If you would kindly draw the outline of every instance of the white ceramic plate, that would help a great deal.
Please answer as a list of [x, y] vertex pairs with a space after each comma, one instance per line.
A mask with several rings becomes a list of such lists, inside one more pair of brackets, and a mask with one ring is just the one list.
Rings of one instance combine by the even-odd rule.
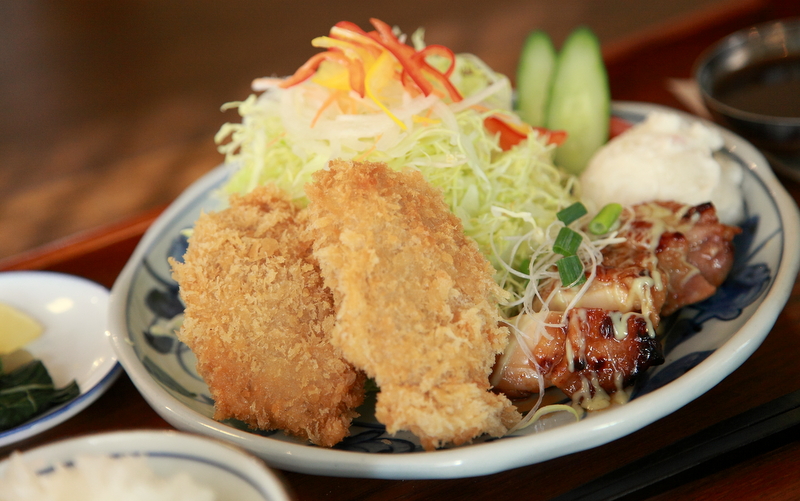
[[[167, 478], [182, 472], [187, 474], [198, 484], [213, 490], [218, 501], [288, 501], [290, 497], [281, 481], [260, 460], [238, 449], [208, 438], [172, 431], [128, 431], [90, 435], [53, 443], [22, 453], [21, 458], [28, 470], [34, 470], [38, 475], [48, 475], [56, 465], [69, 465], [77, 456], [92, 455], [104, 455], [113, 457], [130, 456], [145, 457], [148, 466], [156, 475]], [[10, 458], [0, 462], [0, 481], [10, 466]]]
[[108, 304], [109, 292], [105, 287], [80, 277], [59, 273], [39, 271], [0, 272], [0, 301], [14, 307], [38, 320], [45, 327], [42, 335], [24, 348], [34, 357], [43, 361], [57, 388], [63, 387], [75, 379], [80, 389], [80, 396], [12, 429], [0, 432], [0, 448], [40, 433], [65, 421], [91, 404], [114, 382], [122, 370], [108, 337]]
[[[178, 428], [217, 437], [255, 452], [277, 468], [324, 475], [407, 479], [461, 477], [487, 474], [538, 462], [600, 445], [631, 433], [680, 408], [721, 381], [755, 351], [773, 325], [789, 295], [798, 270], [800, 222], [796, 206], [773, 175], [763, 156], [741, 138], [723, 130], [729, 156], [743, 169], [748, 221], [737, 243], [737, 263], [728, 281], [711, 300], [684, 310], [679, 320], [673, 318], [666, 344], [666, 363], [647, 373], [629, 404], [590, 414], [579, 422], [549, 423], [497, 440], [480, 440], [471, 445], [429, 452], [422, 451], [413, 435], [387, 436], [380, 424], [365, 418], [355, 423], [348, 438], [334, 450], [313, 447], [278, 432], [254, 433], [235, 423], [220, 423], [213, 420], [213, 402], [205, 384], [195, 371], [193, 354], [176, 339], [172, 330], [180, 321], [182, 310], [166, 256], [181, 256], [187, 243], [180, 231], [192, 226], [199, 213], [220, 208], [222, 203], [214, 194], [233, 169], [224, 166], [213, 171], [186, 191], [150, 228], [112, 289], [111, 310], [112, 338], [120, 360], [143, 396], [162, 417]], [[659, 107], [634, 103], [615, 103], [614, 113], [635, 122]], [[361, 415], [371, 415], [367, 404]]]

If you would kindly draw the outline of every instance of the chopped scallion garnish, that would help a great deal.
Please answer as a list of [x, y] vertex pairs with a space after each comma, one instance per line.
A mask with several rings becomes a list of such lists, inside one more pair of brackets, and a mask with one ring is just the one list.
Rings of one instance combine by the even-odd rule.
[[570, 287], [583, 284], [586, 280], [582, 263], [579, 257], [574, 255], [561, 258], [556, 263], [561, 281], [562, 285], [566, 287]]
[[571, 256], [575, 255], [582, 241], [582, 236], [578, 233], [564, 225], [560, 230], [553, 245], [553, 251], [564, 256]]
[[617, 203], [611, 203], [604, 206], [600, 211], [590, 222], [588, 228], [591, 233], [595, 235], [601, 235], [607, 233], [612, 227], [619, 217], [622, 211], [622, 206]]
[[559, 211], [556, 215], [557, 219], [561, 221], [567, 226], [587, 213], [586, 207], [580, 202], [577, 202]]

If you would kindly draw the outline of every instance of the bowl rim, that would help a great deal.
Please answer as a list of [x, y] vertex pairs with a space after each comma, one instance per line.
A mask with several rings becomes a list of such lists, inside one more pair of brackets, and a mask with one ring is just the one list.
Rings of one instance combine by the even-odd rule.
[[[47, 431], [79, 414], [103, 395], [113, 384], [122, 373], [124, 369], [109, 338], [108, 325], [108, 305], [110, 301], [110, 290], [105, 286], [87, 278], [60, 272], [44, 270], [11, 270], [0, 273], [0, 300], [30, 313], [32, 309], [45, 308], [40, 304], [35, 306], [20, 301], [20, 292], [29, 293], [46, 286], [49, 291], [57, 290], [62, 295], [67, 291], [73, 294], [72, 298], [94, 299], [92, 310], [104, 315], [94, 327], [102, 325], [101, 329], [75, 339], [77, 346], [85, 349], [90, 338], [97, 357], [92, 364], [89, 377], [75, 378], [80, 387], [80, 394], [72, 400], [52, 408], [12, 428], [0, 431], [0, 448], [12, 445]], [[75, 326], [68, 323], [55, 323], [54, 319], [37, 317], [39, 321], [48, 324], [43, 338], [31, 342], [26, 348], [36, 359], [42, 356], [30, 346], [57, 337], [66, 338]], [[10, 301], [5, 292], [9, 283], [18, 296]], [[81, 330], [86, 333], [92, 319], [81, 321]], [[52, 366], [44, 359], [48, 371], [52, 371]], [[35, 294], [42, 300], [49, 295]]]
[[[185, 460], [203, 462], [236, 475], [241, 481], [249, 484], [267, 501], [289, 501], [291, 497], [287, 485], [277, 473], [251, 452], [211, 437], [171, 429], [134, 429], [91, 433], [62, 439], [19, 452], [23, 461], [39, 464], [48, 468], [54, 464], [68, 462], [79, 455], [90, 454], [116, 456], [173, 457]], [[0, 475], [6, 471], [12, 458], [6, 457], [0, 463]]]
[[758, 34], [761, 39], [778, 30], [800, 32], [800, 16], [779, 19], [758, 23], [731, 33], [718, 40], [708, 47], [698, 56], [693, 64], [691, 72], [702, 98], [710, 109], [735, 119], [781, 127], [800, 127], [800, 117], [781, 117], [745, 111], [729, 105], [717, 99], [707, 87], [701, 75], [710, 61], [725, 51], [752, 42], [754, 34]]

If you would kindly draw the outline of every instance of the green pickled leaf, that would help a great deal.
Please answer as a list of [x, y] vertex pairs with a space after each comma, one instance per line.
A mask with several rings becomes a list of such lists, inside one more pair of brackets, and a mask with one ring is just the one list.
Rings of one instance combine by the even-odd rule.
[[57, 405], [67, 402], [81, 394], [77, 384], [74, 380], [63, 388], [57, 390], [44, 364], [39, 360], [34, 360], [8, 373], [0, 374], [0, 430], [6, 430], [23, 423]]

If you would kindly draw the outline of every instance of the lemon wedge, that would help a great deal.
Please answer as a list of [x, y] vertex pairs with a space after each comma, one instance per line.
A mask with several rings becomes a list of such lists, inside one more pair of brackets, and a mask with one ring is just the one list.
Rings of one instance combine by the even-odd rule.
[[43, 327], [38, 321], [19, 310], [7, 304], [0, 303], [0, 355], [11, 353], [26, 345], [40, 336], [43, 331]]

